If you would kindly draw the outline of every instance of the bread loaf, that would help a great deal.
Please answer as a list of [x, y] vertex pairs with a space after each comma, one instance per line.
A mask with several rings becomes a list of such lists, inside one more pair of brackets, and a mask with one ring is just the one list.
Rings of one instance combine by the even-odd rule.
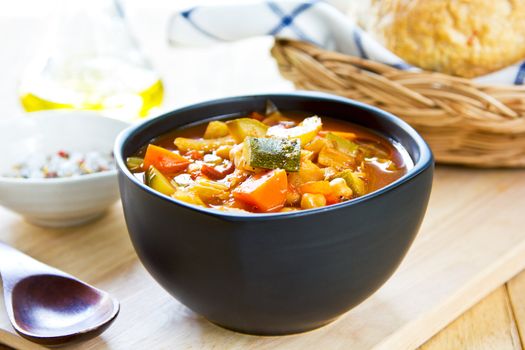
[[[369, 0], [370, 7], [366, 15], [361, 10], [361, 20], [372, 34], [390, 50], [409, 63], [427, 70], [431, 70], [468, 78], [484, 75], [525, 59], [525, 0]], [[362, 16], [372, 16], [365, 19]]]

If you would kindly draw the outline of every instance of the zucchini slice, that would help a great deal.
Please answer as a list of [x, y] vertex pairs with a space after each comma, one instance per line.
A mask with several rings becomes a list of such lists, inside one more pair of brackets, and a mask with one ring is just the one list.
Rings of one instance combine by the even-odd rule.
[[300, 168], [300, 162], [301, 152], [300, 141], [297, 139], [261, 138], [249, 137], [245, 139], [243, 152], [248, 165], [255, 168], [276, 169], [283, 169], [290, 172], [297, 172]]
[[140, 172], [144, 171], [143, 169], [143, 165], [144, 159], [139, 157], [128, 157], [126, 160], [126, 164], [128, 169], [132, 172]]
[[170, 196], [175, 193], [176, 189], [171, 183], [169, 179], [163, 175], [160, 171], [153, 166], [149, 166], [151, 167], [146, 171], [145, 176], [145, 183], [150, 187], [159, 192], [168, 196]]

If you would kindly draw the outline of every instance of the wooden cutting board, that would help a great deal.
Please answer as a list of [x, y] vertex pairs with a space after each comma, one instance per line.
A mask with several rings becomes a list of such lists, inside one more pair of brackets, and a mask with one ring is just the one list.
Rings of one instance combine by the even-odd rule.
[[[219, 328], [186, 308], [171, 297], [150, 277], [137, 259], [127, 235], [120, 204], [115, 205], [104, 218], [86, 226], [69, 229], [44, 229], [31, 226], [15, 215], [0, 209], [0, 239], [47, 263], [64, 270], [115, 295], [121, 302], [121, 312], [114, 324], [100, 337], [65, 349], [298, 349], [406, 349], [415, 348], [495, 288], [503, 283], [525, 267], [525, 170], [477, 170], [448, 167], [438, 167], [429, 209], [420, 233], [401, 266], [389, 281], [371, 297], [333, 323], [323, 328], [300, 335], [277, 337], [258, 337], [239, 334]], [[2, 304], [0, 310], [0, 340], [21, 347], [30, 343], [14, 335]]]

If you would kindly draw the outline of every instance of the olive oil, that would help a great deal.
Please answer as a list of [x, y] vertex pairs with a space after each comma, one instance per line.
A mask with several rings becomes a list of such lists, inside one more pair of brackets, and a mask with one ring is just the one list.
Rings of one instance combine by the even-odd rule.
[[161, 105], [164, 93], [163, 84], [154, 71], [145, 67], [138, 66], [113, 57], [80, 58], [73, 62], [60, 62], [60, 64], [46, 64], [45, 69], [33, 69], [29, 71], [22, 83], [20, 91], [21, 104], [27, 112], [51, 109], [62, 109], [95, 110], [112, 117], [129, 120], [134, 118], [147, 116], [152, 109]]
[[124, 9], [119, 0], [77, 0], [63, 2], [49, 20], [49, 32], [27, 68], [21, 82], [19, 93], [21, 104], [27, 112], [55, 109], [94, 110], [104, 115], [125, 120], [131, 120], [151, 114], [152, 110], [161, 105], [164, 93], [162, 82], [127, 26]]

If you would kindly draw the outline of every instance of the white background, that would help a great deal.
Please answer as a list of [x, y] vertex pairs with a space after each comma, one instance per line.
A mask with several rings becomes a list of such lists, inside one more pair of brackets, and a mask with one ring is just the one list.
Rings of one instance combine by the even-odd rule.
[[[238, 94], [246, 94], [258, 92], [276, 92], [293, 90], [292, 85], [280, 77], [275, 63], [269, 53], [273, 39], [266, 37], [256, 38], [237, 43], [219, 44], [204, 48], [174, 48], [168, 46], [166, 38], [167, 20], [172, 13], [183, 8], [203, 3], [234, 2], [223, 0], [202, 0], [198, 1], [184, 0], [122, 0], [130, 28], [139, 41], [143, 50], [163, 79], [166, 90], [163, 109], [168, 110], [178, 106], [205, 99]], [[79, 0], [0, 0], [0, 113], [14, 115], [22, 113], [17, 90], [20, 79], [31, 58], [41, 50], [41, 44], [53, 19], [53, 15], [64, 1], [81, 1]]]

